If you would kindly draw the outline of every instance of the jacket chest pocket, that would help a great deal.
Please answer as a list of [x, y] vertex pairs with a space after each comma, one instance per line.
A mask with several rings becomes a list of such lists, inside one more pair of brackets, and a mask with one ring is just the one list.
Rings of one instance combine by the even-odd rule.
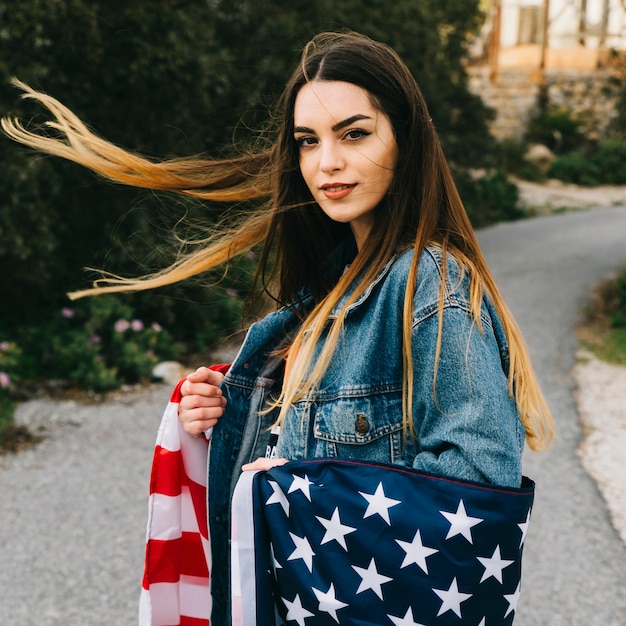
[[313, 434], [315, 449], [314, 456], [324, 456], [392, 463], [398, 461], [402, 456], [402, 407], [401, 394], [397, 392], [354, 398], [348, 397], [317, 404], [313, 426]]

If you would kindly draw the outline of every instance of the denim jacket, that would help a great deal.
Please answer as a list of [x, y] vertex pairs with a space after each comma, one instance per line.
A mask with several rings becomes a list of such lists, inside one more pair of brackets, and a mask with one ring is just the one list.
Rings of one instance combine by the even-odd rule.
[[[412, 327], [414, 440], [403, 441], [402, 418], [402, 315], [405, 290], [413, 253], [410, 249], [392, 259], [366, 291], [347, 311], [344, 331], [315, 398], [304, 398], [293, 406], [283, 422], [276, 455], [291, 459], [333, 457], [387, 462], [447, 476], [505, 486], [519, 486], [521, 479], [521, 457], [525, 433], [513, 398], [508, 395], [508, 348], [504, 330], [491, 302], [484, 296], [481, 309], [482, 330], [475, 324], [470, 311], [469, 277], [449, 254], [447, 260], [442, 332], [438, 366], [434, 368], [439, 324], [438, 310], [444, 258], [439, 247], [429, 247], [423, 252], [419, 262]], [[212, 548], [212, 593], [214, 601], [212, 625], [219, 626], [230, 624], [229, 603], [230, 589], [229, 549], [230, 501], [242, 464], [265, 455], [271, 425], [276, 418], [276, 411], [259, 416], [268, 399], [279, 394], [283, 365], [270, 355], [300, 324], [297, 314], [285, 307], [267, 316], [252, 326], [221, 388], [228, 402], [225, 413], [214, 430], [209, 455], [209, 518]], [[308, 311], [313, 299], [305, 297], [297, 305]]]

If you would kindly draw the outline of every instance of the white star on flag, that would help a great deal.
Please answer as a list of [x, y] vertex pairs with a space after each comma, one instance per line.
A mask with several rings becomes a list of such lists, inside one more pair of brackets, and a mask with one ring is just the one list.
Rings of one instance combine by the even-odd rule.
[[473, 544], [473, 540], [471, 532], [471, 528], [485, 520], [469, 516], [468, 516], [465, 510], [463, 500], [460, 500], [456, 513], [441, 511], [439, 512], [450, 522], [451, 526], [446, 537], [446, 540], [459, 534], [460, 534], [468, 540], [470, 544]]
[[384, 493], [382, 482], [379, 482], [378, 486], [374, 494], [369, 494], [361, 492], [358, 493], [368, 501], [368, 507], [364, 515], [364, 519], [373, 515], [378, 514], [385, 520], [388, 525], [391, 525], [388, 509], [400, 503], [402, 501], [387, 498]]
[[395, 540], [405, 552], [406, 554], [402, 564], [400, 567], [403, 568], [414, 563], [420, 567], [424, 573], [428, 574], [426, 558], [440, 551], [423, 546], [421, 538], [420, 530], [418, 529], [412, 542], [406, 542], [399, 540]]
[[502, 584], [503, 581], [502, 570], [515, 562], [511, 560], [504, 560], [501, 558], [500, 547], [501, 546], [497, 545], [491, 558], [483, 557], [476, 557], [485, 568], [485, 571], [479, 583], [481, 583], [493, 576], [497, 580]]
[[483, 618], [479, 624], [478, 626], [486, 626], [486, 618], [483, 617]]
[[349, 605], [336, 599], [334, 585], [331, 583], [329, 590], [325, 593], [315, 588], [312, 589], [319, 602], [318, 610], [329, 613], [338, 624], [339, 620], [337, 616], [337, 610], [338, 610]]
[[267, 505], [277, 503], [281, 505], [287, 517], [289, 516], [289, 503], [285, 495], [278, 484], [274, 481], [268, 480], [268, 484], [272, 487], [274, 493], [270, 497], [266, 502]]
[[296, 548], [288, 558], [289, 561], [298, 559], [302, 559], [305, 563], [309, 571], [312, 572], [312, 558], [315, 554], [312, 549], [306, 537], [302, 538], [290, 532], [289, 534]]
[[295, 491], [300, 490], [311, 503], [310, 486], [315, 483], [312, 483], [306, 474], [303, 478], [299, 476], [294, 475], [292, 483], [287, 493], [291, 493]]
[[403, 618], [386, 615], [392, 621], [395, 626], [425, 626], [422, 624], [420, 624], [414, 621], [413, 613], [411, 607], [409, 606], [408, 610]]
[[507, 617], [510, 613], [515, 611], [520, 597], [521, 589], [521, 583], [518, 584], [516, 591], [512, 594], [505, 594], [504, 597], [509, 604], [505, 617]]
[[381, 585], [393, 580], [393, 579], [380, 574], [377, 571], [374, 558], [372, 558], [367, 569], [352, 565], [352, 568], [361, 576], [362, 580], [356, 592], [357, 594], [370, 589], [382, 600], [383, 598]]
[[275, 554], [274, 548], [274, 544], [270, 542], [271, 563], [272, 561], [274, 571], [275, 571], [282, 568], [282, 566], [277, 560]]
[[520, 547], [522, 546], [525, 540], [526, 536], [529, 526], [531, 511], [529, 510], [527, 514], [526, 522], [518, 524], [518, 526], [522, 532], [522, 536], [520, 542]]
[[295, 595], [294, 601], [290, 602], [283, 597], [283, 601], [288, 610], [286, 617], [287, 621], [292, 620], [297, 622], [299, 626], [305, 626], [305, 619], [315, 615], [303, 608], [299, 595]]
[[357, 530], [358, 529], [341, 524], [338, 507], [336, 507], [331, 518], [327, 519], [317, 516], [316, 518], [326, 529], [325, 535], [321, 541], [321, 545], [334, 540], [342, 546], [345, 551], [347, 551], [345, 536]]
[[460, 604], [473, 596], [472, 595], [459, 592], [456, 577], [452, 581], [450, 588], [447, 590], [441, 590], [433, 589], [434, 593], [438, 595], [442, 600], [442, 605], [436, 617], [438, 617], [451, 609], [459, 618], [462, 618]]

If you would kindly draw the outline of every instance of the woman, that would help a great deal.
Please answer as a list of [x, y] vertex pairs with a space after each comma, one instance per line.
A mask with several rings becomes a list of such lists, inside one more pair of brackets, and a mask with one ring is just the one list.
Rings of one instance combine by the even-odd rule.
[[[94, 136], [60, 103], [26, 88], [27, 96], [41, 100], [58, 119], [50, 125], [66, 134], [66, 142], [30, 133], [14, 121], [2, 121], [5, 132], [18, 141], [80, 163], [117, 182], [225, 202], [266, 198], [266, 202], [231, 231], [216, 233], [209, 244], [161, 272], [138, 279], [105, 278], [88, 291], [73, 293], [73, 297], [115, 291], [133, 291], [166, 285], [203, 272], [260, 245], [257, 281], [276, 302], [279, 308], [254, 324], [226, 376], [202, 367], [183, 384], [180, 418], [188, 432], [196, 436], [214, 426], [211, 437], [209, 501], [212, 554], [213, 623], [228, 623], [228, 523], [232, 493], [241, 469], [264, 468], [294, 459], [328, 457], [382, 461], [446, 476], [504, 486], [520, 486], [523, 439], [535, 450], [548, 446], [552, 431], [551, 418], [533, 372], [524, 341], [491, 276], [455, 186], [421, 93], [409, 70], [389, 47], [357, 34], [323, 34], [311, 40], [279, 103], [279, 129], [271, 149], [229, 161], [180, 160], [155, 163], [128, 153]], [[281, 426], [275, 452], [264, 460], [272, 426]]]

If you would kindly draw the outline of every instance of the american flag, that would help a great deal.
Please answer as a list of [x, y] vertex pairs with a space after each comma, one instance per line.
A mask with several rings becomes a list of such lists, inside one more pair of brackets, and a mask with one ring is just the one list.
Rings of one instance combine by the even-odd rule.
[[520, 595], [522, 554], [534, 496], [534, 483], [525, 477], [520, 489], [494, 487], [438, 477], [395, 466], [324, 459], [293, 462], [266, 472], [244, 473], [238, 482], [233, 501], [233, 623], [245, 626], [295, 625], [302, 626], [335, 626], [342, 623], [357, 626], [492, 626], [512, 624]]
[[[184, 431], [178, 417], [182, 380], [175, 386], [165, 408], [157, 436], [151, 469], [145, 556], [138, 622], [140, 626], [209, 626], [212, 603], [209, 581], [211, 559], [207, 517], [207, 462], [208, 442], [207, 438], [195, 438]], [[214, 365], [210, 368], [226, 374], [229, 365]]]

